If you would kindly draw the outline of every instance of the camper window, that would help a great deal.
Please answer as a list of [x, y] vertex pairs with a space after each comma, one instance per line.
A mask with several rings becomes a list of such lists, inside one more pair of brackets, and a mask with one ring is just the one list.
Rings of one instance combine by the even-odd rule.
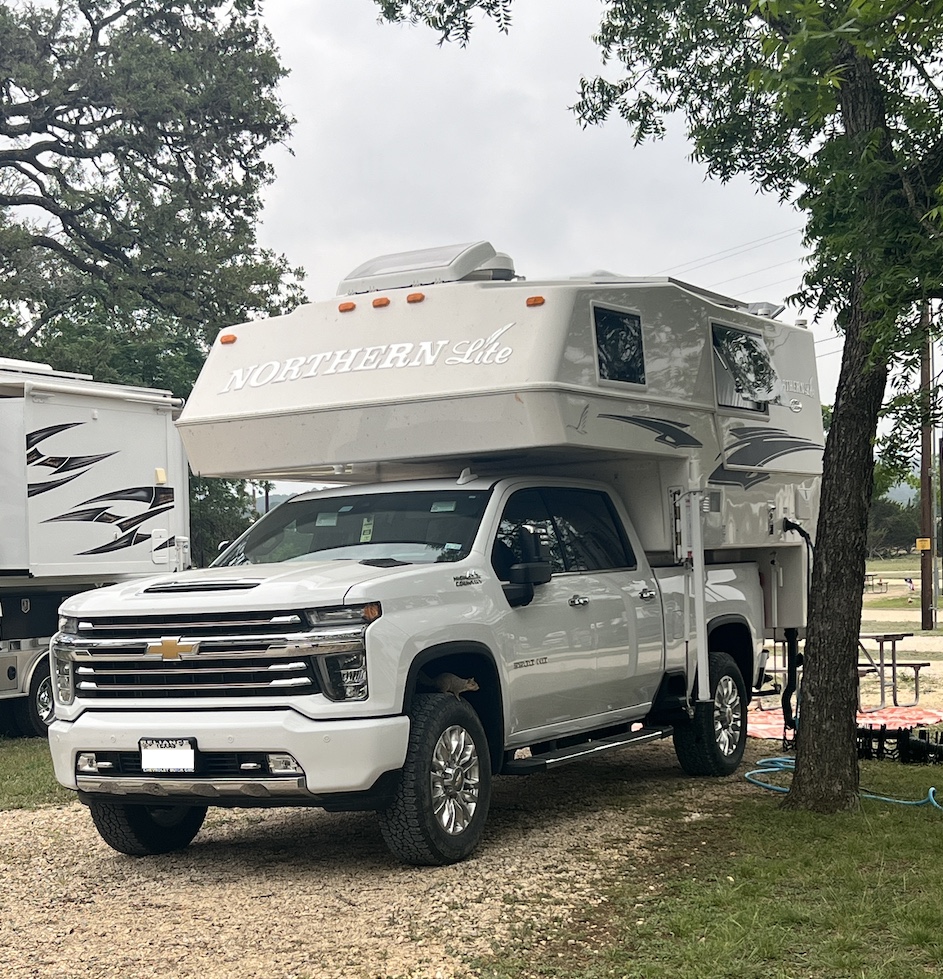
[[766, 413], [770, 402], [777, 402], [780, 384], [764, 340], [761, 336], [714, 323], [712, 327], [713, 357], [717, 404], [722, 407]]
[[643, 385], [646, 381], [640, 316], [595, 305], [593, 309], [599, 376], [601, 380]]

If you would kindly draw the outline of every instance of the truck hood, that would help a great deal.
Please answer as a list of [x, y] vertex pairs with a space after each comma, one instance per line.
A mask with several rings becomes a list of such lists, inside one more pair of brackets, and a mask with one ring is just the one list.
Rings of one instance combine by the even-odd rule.
[[379, 567], [346, 560], [321, 562], [301, 562], [202, 569], [179, 573], [156, 575], [85, 592], [66, 600], [60, 609], [64, 615], [122, 615], [147, 613], [244, 610], [248, 608], [270, 609], [341, 605], [351, 586], [416, 571], [421, 565], [399, 565], [392, 567]]

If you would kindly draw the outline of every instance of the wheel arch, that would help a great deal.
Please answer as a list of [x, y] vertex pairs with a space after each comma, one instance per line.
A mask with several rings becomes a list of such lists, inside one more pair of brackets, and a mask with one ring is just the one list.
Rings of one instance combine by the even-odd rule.
[[454, 641], [429, 647], [418, 654], [410, 664], [404, 694], [403, 710], [407, 714], [419, 685], [418, 680], [420, 671], [430, 675], [443, 672], [449, 672], [461, 677], [474, 677], [480, 690], [463, 693], [462, 697], [468, 701], [477, 713], [487, 736], [493, 772], [498, 773], [502, 762], [504, 743], [504, 720], [503, 697], [499, 671], [492, 652], [486, 645], [473, 641]]
[[731, 656], [744, 679], [748, 700], [752, 698], [752, 690], [755, 680], [755, 653], [752, 629], [746, 619], [738, 615], [725, 615], [711, 621], [708, 625], [708, 650], [714, 652], [724, 652]]

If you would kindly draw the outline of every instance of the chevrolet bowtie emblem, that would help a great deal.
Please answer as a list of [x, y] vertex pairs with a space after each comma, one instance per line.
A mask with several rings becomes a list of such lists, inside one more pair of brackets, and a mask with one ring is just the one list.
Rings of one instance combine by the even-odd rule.
[[149, 642], [147, 649], [147, 653], [160, 653], [163, 660], [172, 660], [179, 659], [183, 653], [188, 653], [193, 651], [196, 647], [196, 643], [182, 643], [179, 637], [162, 637], [160, 642]]

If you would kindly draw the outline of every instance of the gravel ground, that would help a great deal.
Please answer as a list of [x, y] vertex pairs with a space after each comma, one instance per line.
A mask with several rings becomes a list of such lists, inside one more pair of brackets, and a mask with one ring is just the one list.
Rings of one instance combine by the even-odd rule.
[[[545, 776], [497, 779], [485, 841], [473, 859], [449, 868], [404, 868], [387, 853], [373, 814], [328, 814], [318, 810], [211, 810], [201, 833], [186, 852], [137, 860], [114, 852], [98, 838], [86, 809], [78, 804], [41, 810], [0, 812], [0, 941], [3, 979], [398, 979], [462, 979], [479, 975], [470, 962], [499, 948], [544, 949], [566, 945], [568, 924], [605, 900], [605, 886], [616, 878], [637, 883], [640, 903], [658, 885], [650, 855], [666, 843], [659, 838], [660, 809], [686, 812], [685, 821], [734, 803], [739, 794], [756, 792], [739, 775], [725, 780], [693, 780], [680, 773], [670, 741], [626, 750]], [[943, 663], [935, 662], [922, 683], [921, 704], [943, 707]], [[778, 751], [773, 743], [750, 741], [746, 762]], [[588, 957], [604, 945], [603, 935], [580, 950]]]
[[[696, 819], [706, 790], [725, 799], [749, 789], [742, 779], [692, 780], [680, 773], [670, 742], [637, 747], [545, 776], [497, 779], [485, 843], [471, 860], [447, 868], [405, 868], [387, 854], [372, 814], [328, 814], [318, 810], [213, 810], [191, 848], [169, 856], [135, 859], [114, 852], [99, 839], [83, 806], [0, 813], [0, 943], [4, 950], [3, 979], [192, 979], [252, 979], [475, 976], [469, 960], [522, 940], [529, 949], [565, 944], [567, 922], [604, 900], [604, 883], [626, 874], [638, 883], [641, 901], [646, 893], [646, 853], [657, 846], [659, 807], [689, 808], [687, 819]], [[769, 748], [751, 741], [751, 756]]]

